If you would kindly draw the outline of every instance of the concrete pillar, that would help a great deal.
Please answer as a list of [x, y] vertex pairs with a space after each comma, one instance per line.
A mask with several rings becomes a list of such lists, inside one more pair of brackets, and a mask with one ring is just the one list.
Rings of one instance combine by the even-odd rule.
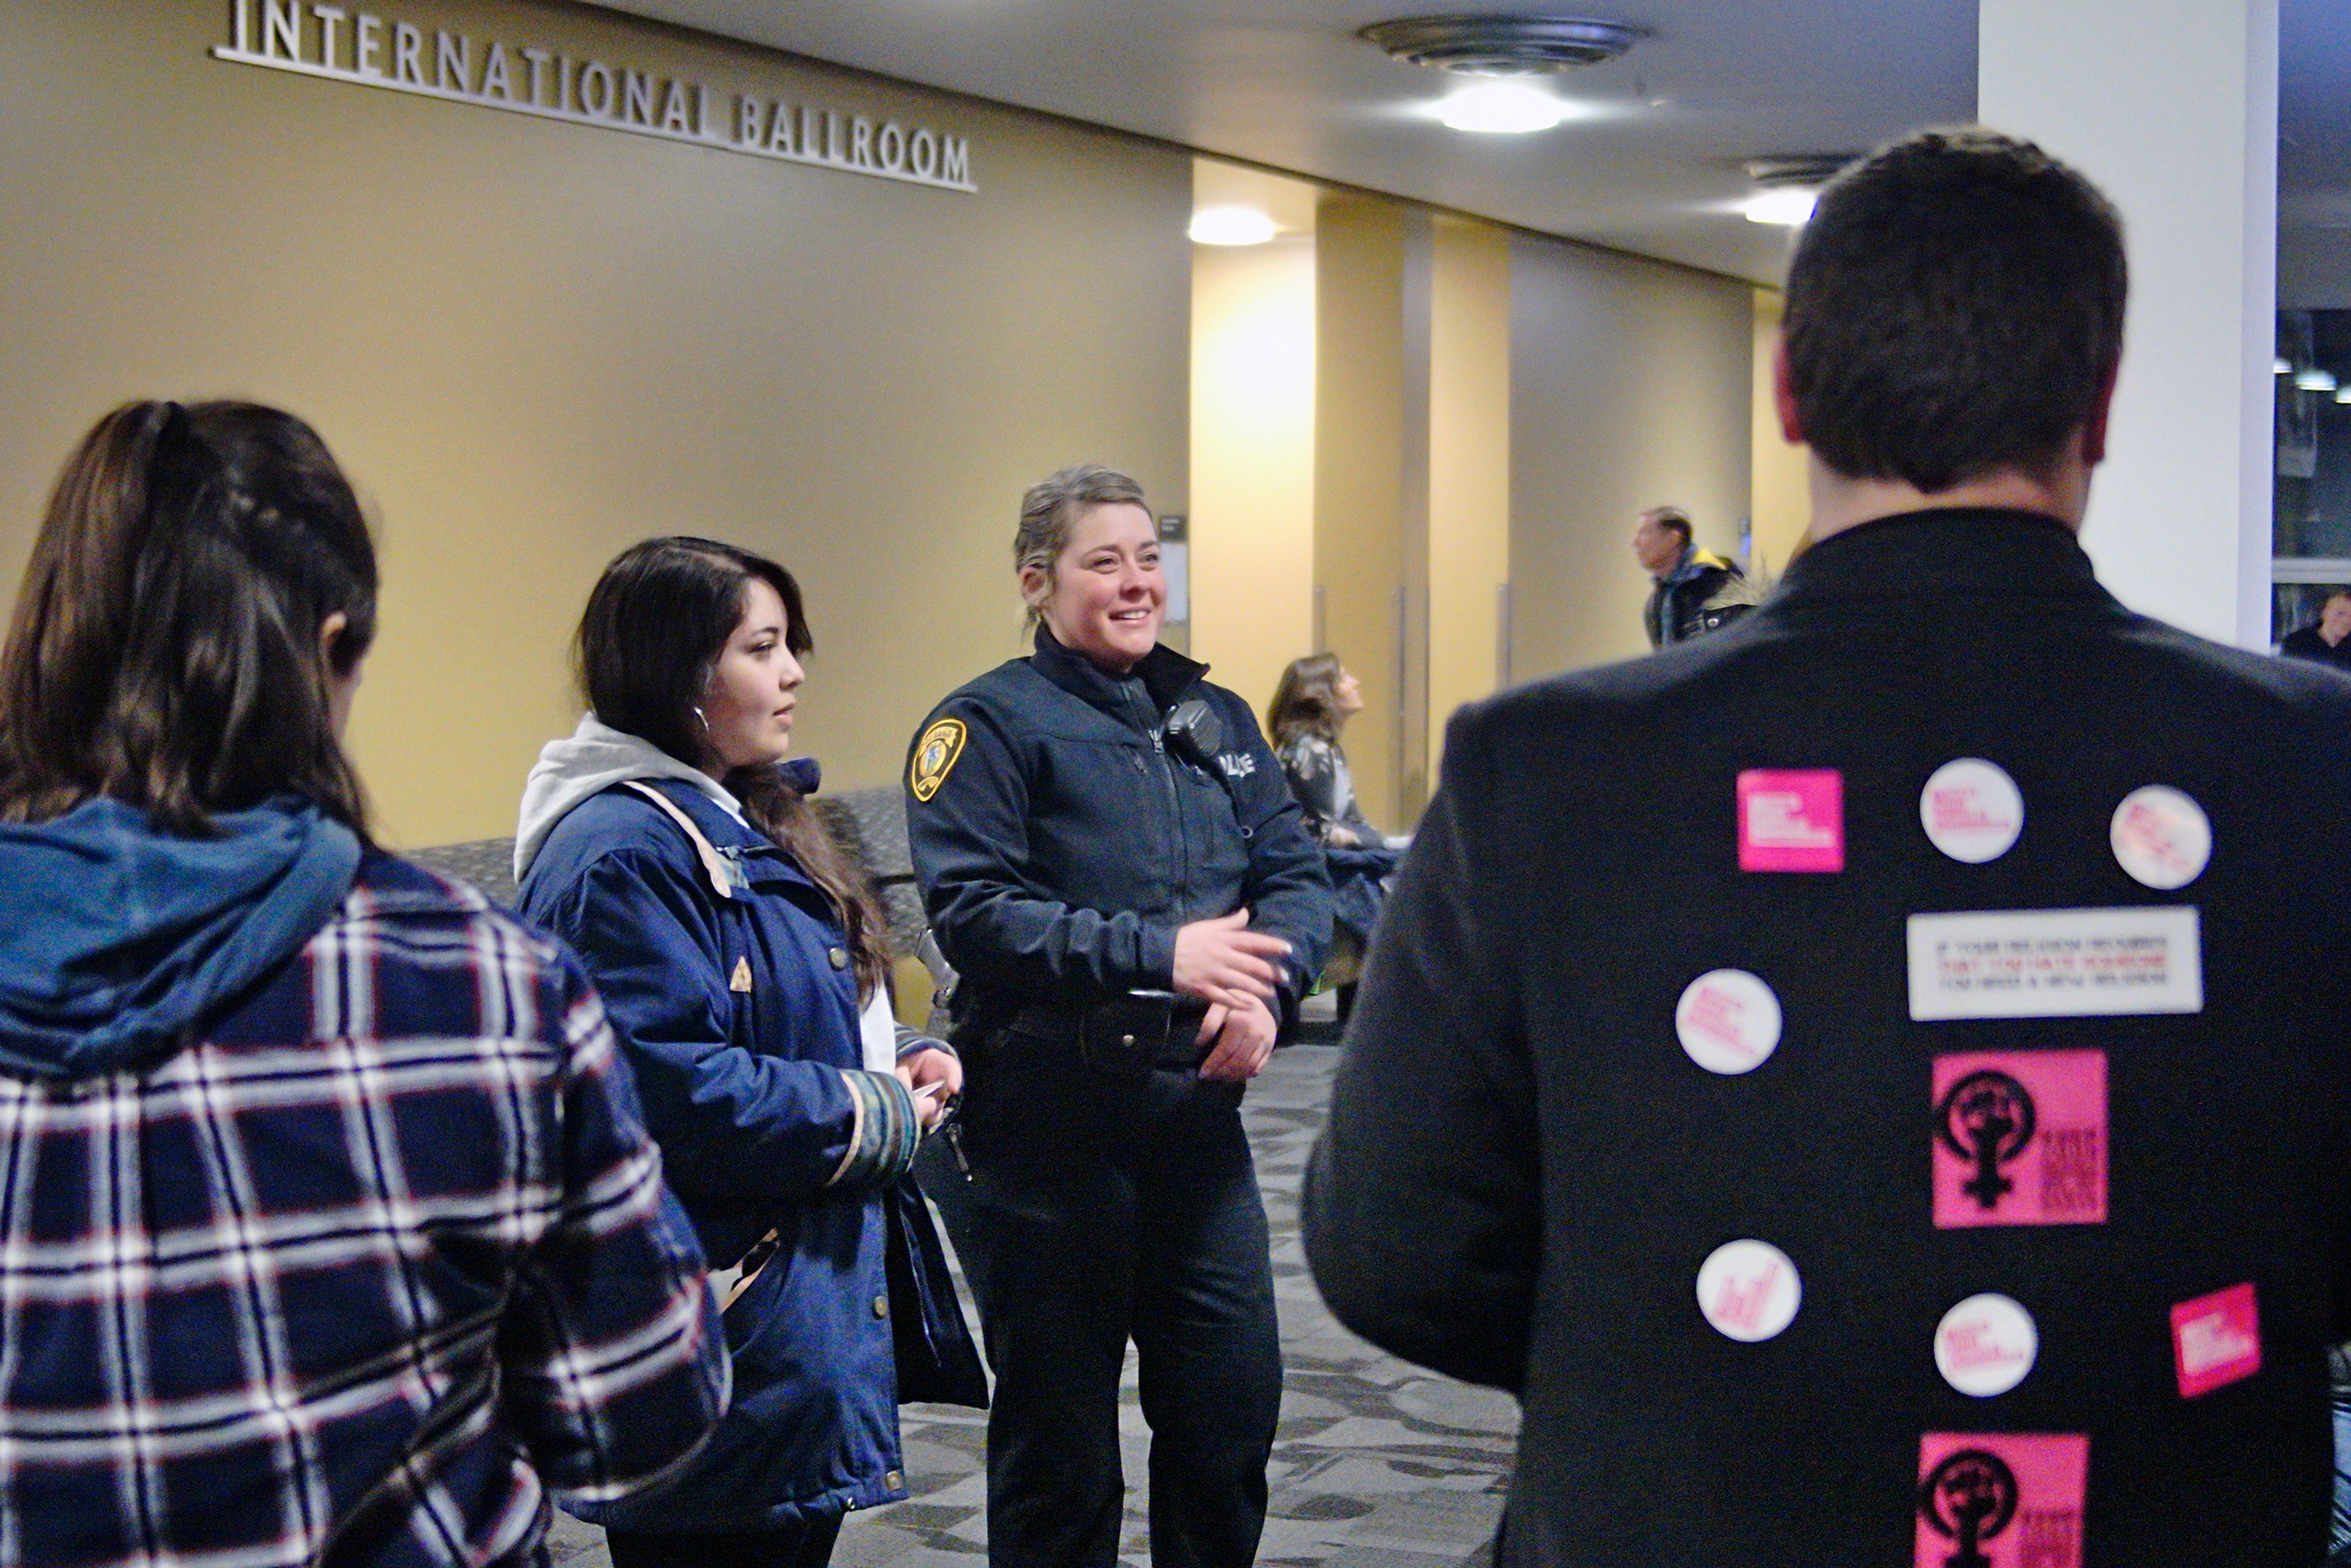
[[2096, 479], [2084, 538], [2105, 583], [2129, 606], [2220, 641], [2266, 649], [2269, 638], [2275, 272], [2278, 11], [2275, 0], [1980, 0], [1979, 118], [1990, 127], [2033, 140], [2095, 181], [2124, 214], [2132, 277], [2126, 338], [2107, 460]]

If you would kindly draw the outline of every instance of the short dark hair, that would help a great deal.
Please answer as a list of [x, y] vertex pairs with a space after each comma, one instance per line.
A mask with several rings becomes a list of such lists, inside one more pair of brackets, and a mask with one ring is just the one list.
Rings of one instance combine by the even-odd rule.
[[[575, 655], [581, 689], [599, 721], [648, 742], [681, 762], [705, 770], [722, 766], [711, 754], [699, 712], [721, 654], [742, 620], [747, 586], [756, 579], [775, 590], [786, 609], [785, 647], [798, 659], [814, 647], [799, 583], [783, 566], [749, 549], [702, 538], [670, 537], [646, 539], [626, 549], [609, 564], [591, 592], [576, 636]], [[774, 767], [734, 769], [722, 780], [741, 801], [747, 819], [788, 852], [832, 904], [856, 963], [862, 993], [869, 998], [886, 985], [891, 959], [887, 926], [866, 877], [827, 831], [808, 801]]]
[[1898, 479], [1930, 494], [2006, 468], [2043, 475], [2093, 414], [2119, 360], [2127, 281], [2120, 217], [2088, 180], [2032, 144], [1980, 129], [1923, 131], [1894, 143], [1842, 174], [1823, 192], [1793, 258], [1787, 287], [1784, 340], [1803, 439], [1830, 468], [1849, 477]]
[[[329, 678], [349, 674], [374, 639], [378, 572], [369, 529], [351, 487], [315, 431], [290, 413], [243, 402], [128, 403], [100, 419], [66, 463], [34, 546], [0, 663], [0, 821], [44, 821], [99, 796], [145, 809], [161, 829], [192, 835], [208, 831], [212, 814], [244, 809], [282, 791], [301, 795], [366, 838], [364, 796], [333, 730]], [[338, 612], [346, 624], [323, 654], [320, 630]]]
[[1647, 509], [1643, 516], [1663, 528], [1678, 533], [1686, 547], [1693, 538], [1692, 524], [1687, 514], [1679, 508], [1672, 506], [1657, 506]]

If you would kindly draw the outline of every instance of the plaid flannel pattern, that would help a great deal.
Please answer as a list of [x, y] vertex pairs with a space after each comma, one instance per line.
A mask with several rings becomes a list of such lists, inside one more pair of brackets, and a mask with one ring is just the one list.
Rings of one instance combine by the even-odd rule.
[[549, 1488], [610, 1499], [655, 1477], [699, 1447], [726, 1402], [726, 1364], [695, 1242], [670, 1197], [600, 1001], [570, 957], [459, 884], [372, 852], [340, 912], [275, 977], [169, 1061], [145, 1071], [67, 1082], [0, 1078], [0, 1565], [482, 1564], [543, 1561]]

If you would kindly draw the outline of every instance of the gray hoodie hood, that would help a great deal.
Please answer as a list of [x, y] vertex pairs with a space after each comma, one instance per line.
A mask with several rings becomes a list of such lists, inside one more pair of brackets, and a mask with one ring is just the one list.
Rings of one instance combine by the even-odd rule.
[[614, 785], [633, 780], [673, 779], [690, 783], [740, 821], [743, 814], [737, 798], [715, 779], [633, 735], [605, 725], [591, 713], [582, 716], [572, 737], [548, 742], [528, 775], [521, 802], [514, 857], [514, 874], [519, 883], [551, 830], [571, 809]]

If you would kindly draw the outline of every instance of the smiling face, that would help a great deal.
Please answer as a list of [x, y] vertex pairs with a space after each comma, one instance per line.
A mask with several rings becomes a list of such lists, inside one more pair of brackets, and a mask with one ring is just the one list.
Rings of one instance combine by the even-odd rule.
[[1121, 502], [1090, 506], [1072, 521], [1067, 541], [1050, 571], [1033, 565], [1021, 570], [1022, 592], [1058, 642], [1104, 667], [1123, 674], [1149, 653], [1159, 638], [1166, 589], [1156, 528], [1149, 513], [1139, 505]]
[[741, 617], [716, 662], [700, 709], [705, 725], [713, 774], [720, 776], [735, 768], [774, 763], [789, 752], [798, 690], [805, 676], [802, 668], [787, 645], [788, 616], [782, 599], [770, 584], [754, 576], [744, 586]]

